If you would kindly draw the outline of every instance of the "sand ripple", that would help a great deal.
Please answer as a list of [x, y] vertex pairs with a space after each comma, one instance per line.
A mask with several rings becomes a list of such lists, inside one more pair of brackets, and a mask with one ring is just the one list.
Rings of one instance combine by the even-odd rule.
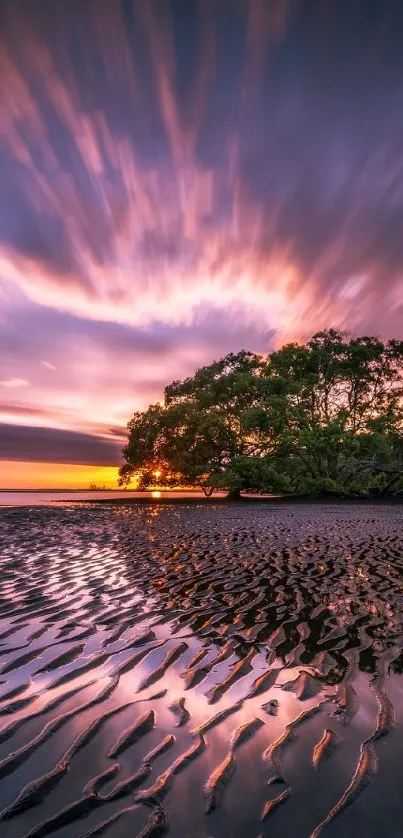
[[[0, 762], [1, 836], [5, 838], [40, 838], [60, 831], [61, 838], [91, 838], [104, 833], [116, 838], [126, 834], [146, 838], [169, 832], [176, 836], [210, 835], [220, 838], [294, 834], [303, 838], [357, 834], [401, 836], [403, 821], [386, 776], [398, 783], [396, 754], [400, 753], [403, 693], [403, 515], [399, 507], [216, 505], [202, 506], [75, 506], [0, 510]], [[371, 806], [386, 829], [365, 832]], [[360, 796], [371, 783], [371, 794]]]

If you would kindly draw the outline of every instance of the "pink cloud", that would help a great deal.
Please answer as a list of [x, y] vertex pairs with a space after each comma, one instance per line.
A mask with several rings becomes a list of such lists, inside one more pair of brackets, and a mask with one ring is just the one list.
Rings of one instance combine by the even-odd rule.
[[29, 382], [27, 380], [20, 378], [13, 378], [0, 381], [0, 386], [11, 389], [14, 389], [29, 386]]

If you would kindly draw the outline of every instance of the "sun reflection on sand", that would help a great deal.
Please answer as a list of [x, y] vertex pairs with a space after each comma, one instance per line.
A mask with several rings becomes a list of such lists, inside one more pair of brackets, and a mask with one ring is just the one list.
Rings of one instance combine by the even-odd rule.
[[[84, 792], [93, 775], [115, 764], [111, 751], [123, 735], [128, 741], [119, 756], [119, 777], [112, 776], [99, 793], [98, 805], [108, 804], [108, 794], [129, 782], [121, 797], [137, 794], [135, 771], [144, 771], [138, 794], [151, 795], [163, 787], [161, 801], [174, 834], [207, 834], [202, 790], [231, 752], [234, 734], [259, 719], [261, 724], [232, 752], [236, 771], [225, 794], [225, 803], [211, 819], [211, 833], [220, 838], [255, 834], [264, 804], [273, 799], [280, 785], [293, 788], [284, 820], [304, 818], [304, 834], [310, 834], [351, 780], [363, 742], [382, 738], [383, 759], [394, 760], [399, 745], [403, 719], [398, 633], [400, 622], [400, 531], [395, 509], [378, 513], [344, 509], [330, 516], [316, 510], [315, 530], [312, 526], [312, 509], [220, 508], [219, 515], [204, 506], [81, 507], [3, 510], [0, 517], [1, 552], [4, 592], [0, 610], [0, 776], [13, 775], [15, 765], [24, 765], [24, 782], [46, 783], [50, 771], [60, 789], [50, 791], [39, 805], [25, 786], [30, 804], [21, 814], [15, 800], [15, 782], [4, 782], [4, 804], [25, 835], [59, 806], [70, 812], [72, 829], [79, 828], [72, 800], [84, 798], [85, 818], [91, 810]], [[314, 772], [312, 754], [328, 728], [341, 741], [328, 766]], [[374, 799], [394, 807], [379, 777], [373, 784]], [[133, 815], [134, 834], [144, 827], [145, 807], [140, 804]], [[169, 746], [150, 764], [145, 758], [168, 736]], [[380, 566], [387, 551], [388, 586]], [[382, 556], [376, 546], [382, 532]], [[363, 547], [363, 520], [367, 528]]]

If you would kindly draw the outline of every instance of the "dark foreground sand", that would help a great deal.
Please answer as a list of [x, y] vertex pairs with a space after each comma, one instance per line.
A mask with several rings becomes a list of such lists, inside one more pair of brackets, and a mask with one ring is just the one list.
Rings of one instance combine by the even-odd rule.
[[401, 754], [403, 747], [403, 510], [395, 506], [174, 505], [0, 509], [0, 838], [30, 838], [55, 834], [60, 838], [158, 836], [168, 831], [173, 838], [302, 838], [331, 837], [401, 838], [403, 831]]

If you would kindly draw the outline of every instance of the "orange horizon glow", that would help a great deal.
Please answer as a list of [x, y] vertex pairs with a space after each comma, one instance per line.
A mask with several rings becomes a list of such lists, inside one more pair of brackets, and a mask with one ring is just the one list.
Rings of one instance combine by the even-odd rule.
[[[67, 489], [71, 490], [80, 489], [89, 489], [91, 483], [95, 483], [99, 487], [105, 487], [109, 489], [118, 489], [118, 469], [114, 466], [73, 465], [52, 463], [4, 461], [0, 462], [0, 489], [21, 490], [48, 489]], [[135, 484], [130, 488], [135, 489]]]

